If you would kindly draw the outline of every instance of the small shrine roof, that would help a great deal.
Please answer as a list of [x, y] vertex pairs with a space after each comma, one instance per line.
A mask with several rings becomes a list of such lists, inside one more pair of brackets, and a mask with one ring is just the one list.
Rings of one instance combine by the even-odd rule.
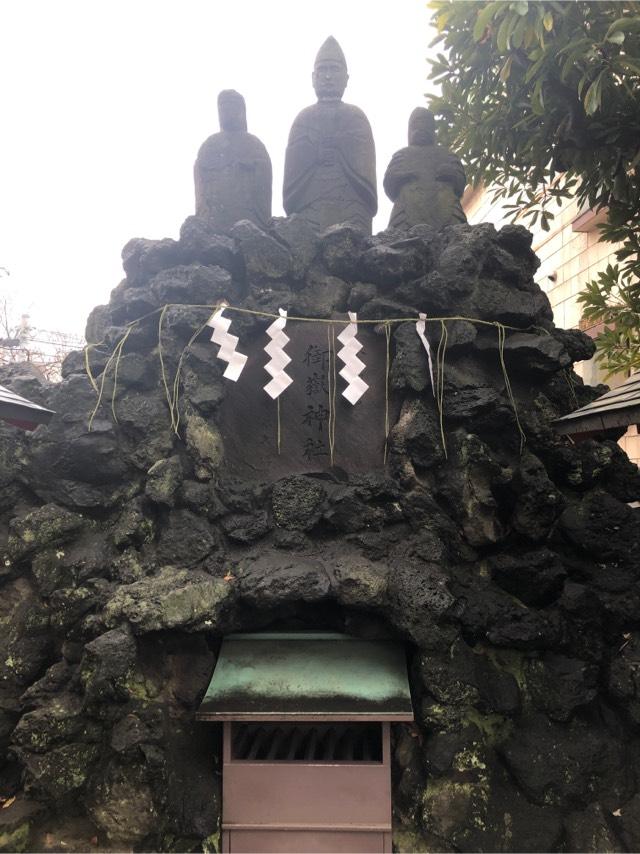
[[4, 386], [0, 386], [0, 419], [26, 430], [34, 430], [39, 424], [46, 423], [53, 417], [54, 412], [30, 401]]
[[407, 670], [405, 649], [400, 642], [363, 640], [340, 634], [339, 633], [269, 633], [229, 635], [224, 639], [211, 681], [197, 715], [198, 720], [340, 720], [411, 721], [413, 717]]
[[596, 433], [616, 427], [621, 427], [640, 422], [640, 372], [634, 374], [618, 387], [607, 392], [588, 404], [565, 416], [554, 421], [553, 426], [556, 432], [566, 435]]

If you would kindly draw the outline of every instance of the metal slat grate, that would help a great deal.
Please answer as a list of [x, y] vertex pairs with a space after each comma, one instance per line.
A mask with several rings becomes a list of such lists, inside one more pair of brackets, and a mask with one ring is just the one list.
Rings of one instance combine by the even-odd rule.
[[232, 756], [234, 761], [297, 762], [382, 762], [382, 730], [380, 724], [303, 724], [289, 725], [281, 723], [268, 724], [238, 723], [232, 726]]

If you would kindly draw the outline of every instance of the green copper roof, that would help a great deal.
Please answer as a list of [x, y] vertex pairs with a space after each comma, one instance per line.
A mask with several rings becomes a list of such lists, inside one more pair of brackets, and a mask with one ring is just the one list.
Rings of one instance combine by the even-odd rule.
[[404, 647], [397, 642], [363, 640], [333, 633], [262, 634], [229, 635], [223, 642], [213, 676], [197, 716], [201, 720], [236, 720], [282, 718], [302, 720], [324, 718], [347, 720], [412, 720], [413, 716], [408, 682]]

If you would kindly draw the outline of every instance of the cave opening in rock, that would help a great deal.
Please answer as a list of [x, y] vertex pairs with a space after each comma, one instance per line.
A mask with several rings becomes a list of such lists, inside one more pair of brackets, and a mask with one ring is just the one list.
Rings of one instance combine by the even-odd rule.
[[[421, 690], [414, 676], [417, 671], [418, 651], [384, 613], [347, 607], [331, 597], [309, 602], [274, 598], [268, 608], [255, 607], [240, 596], [224, 618], [224, 635], [201, 624], [201, 630], [165, 629], [132, 636], [116, 628], [111, 646], [92, 651], [94, 657], [84, 664], [87, 699], [84, 714], [102, 719], [110, 728], [110, 761], [88, 768], [87, 812], [116, 839], [131, 829], [139, 839], [151, 839], [157, 828], [156, 812], [140, 813], [136, 803], [160, 803], [164, 809], [163, 819], [164, 837], [179, 840], [217, 838], [221, 810], [222, 752], [222, 726], [196, 721], [194, 717], [208, 686], [224, 636], [232, 632], [336, 632], [362, 639], [400, 641], [404, 645], [414, 708], [419, 708]], [[391, 726], [392, 805], [402, 811], [408, 798], [407, 768], [422, 769], [416, 757], [420, 739], [414, 726], [395, 722]], [[120, 675], [115, 675], [115, 655], [121, 657], [131, 644], [130, 666]], [[122, 715], [121, 702], [127, 696], [127, 714]], [[114, 792], [118, 799], [118, 811], [112, 807]]]

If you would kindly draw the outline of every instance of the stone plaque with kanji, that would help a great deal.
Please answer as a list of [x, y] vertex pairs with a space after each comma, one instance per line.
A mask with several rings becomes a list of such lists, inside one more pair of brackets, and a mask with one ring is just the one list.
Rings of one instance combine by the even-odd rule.
[[[350, 472], [367, 472], [384, 469], [386, 386], [386, 340], [384, 334], [376, 334], [371, 328], [359, 327], [358, 339], [364, 346], [357, 356], [367, 365], [361, 375], [369, 387], [357, 403], [352, 405], [341, 395], [347, 384], [338, 373], [345, 363], [336, 357], [341, 345], [337, 337], [345, 326], [291, 321], [285, 329], [291, 340], [285, 349], [292, 360], [285, 369], [294, 381], [279, 398], [280, 416], [278, 420], [278, 402], [268, 396], [264, 389], [271, 376], [263, 369], [269, 358], [262, 349], [269, 340], [265, 334], [240, 343], [239, 349], [248, 355], [247, 365], [237, 383], [229, 383], [221, 412], [220, 424], [225, 447], [225, 469], [233, 475], [275, 478], [288, 474], [323, 471], [335, 466]], [[389, 392], [388, 403], [388, 423], [393, 426], [398, 408]]]

